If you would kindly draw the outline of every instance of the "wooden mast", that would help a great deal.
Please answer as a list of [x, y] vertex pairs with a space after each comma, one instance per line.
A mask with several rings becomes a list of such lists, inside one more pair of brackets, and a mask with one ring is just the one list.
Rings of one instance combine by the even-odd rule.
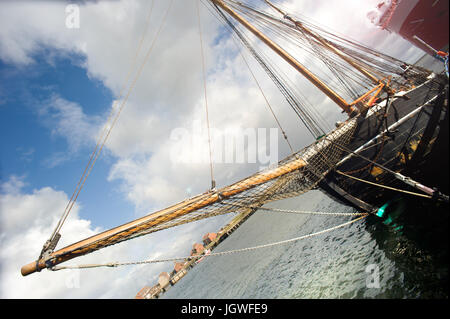
[[224, 10], [239, 22], [262, 41], [281, 57], [298, 71], [340, 107], [350, 116], [356, 116], [357, 110], [346, 102], [346, 101], [330, 88], [293, 57], [279, 46], [254, 27], [244, 18], [229, 7], [221, 0], [210, 0], [215, 4]]
[[369, 72], [356, 63], [342, 52], [329, 43], [326, 39], [315, 33], [310, 30], [299, 21], [294, 19], [288, 15], [269, 1], [265, 0], [266, 3], [281, 14], [282, 14], [285, 19], [287, 19], [293, 23], [304, 32], [313, 37], [318, 41], [326, 48], [338, 56], [353, 67], [370, 80], [375, 84], [380, 84], [380, 80]]

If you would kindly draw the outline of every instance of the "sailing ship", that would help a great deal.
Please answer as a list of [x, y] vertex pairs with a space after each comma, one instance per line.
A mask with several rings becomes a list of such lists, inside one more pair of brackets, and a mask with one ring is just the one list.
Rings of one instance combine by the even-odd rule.
[[[158, 211], [56, 250], [60, 234], [60, 230], [84, 183], [110, 131], [106, 130], [104, 137], [97, 145], [85, 171], [57, 226], [36, 260], [22, 267], [21, 272], [23, 277], [46, 268], [52, 270], [65, 269], [59, 264], [124, 241], [187, 223], [219, 215], [254, 211], [269, 202], [299, 195], [315, 188], [320, 188], [337, 199], [350, 204], [368, 214], [380, 214], [392, 191], [400, 190], [447, 203], [448, 184], [443, 183], [435, 190], [420, 179], [424, 167], [441, 165], [442, 169], [448, 169], [448, 152], [442, 152], [448, 139], [448, 78], [442, 74], [436, 74], [426, 69], [412, 65], [331, 32], [313, 23], [294, 17], [269, 1], [264, 2], [275, 13], [269, 13], [257, 6], [232, 0], [210, 0], [202, 2], [233, 36], [251, 55], [278, 88], [292, 109], [315, 139], [312, 144], [286, 157], [278, 163], [228, 186], [216, 189], [213, 177], [210, 190]], [[284, 78], [282, 72], [251, 42], [256, 39], [314, 85], [349, 117], [329, 132], [324, 132], [320, 125], [321, 115], [305, 104], [306, 99], [298, 98], [297, 88]], [[315, 56], [334, 77], [328, 84], [301, 63], [286, 49], [266, 35], [261, 29], [268, 30], [280, 41], [287, 41]], [[117, 266], [117, 263], [79, 267]], [[287, 136], [282, 129], [284, 138], [288, 141]]]

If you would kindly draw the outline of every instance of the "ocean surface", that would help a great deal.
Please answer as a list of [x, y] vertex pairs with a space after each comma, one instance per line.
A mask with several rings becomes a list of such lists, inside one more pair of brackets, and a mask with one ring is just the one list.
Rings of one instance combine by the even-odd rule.
[[[281, 245], [256, 250], [225, 255], [208, 257], [188, 272], [188, 274], [166, 292], [161, 298], [237, 298], [255, 299], [260, 298], [298, 298], [302, 299], [341, 298], [448, 298], [448, 263], [412, 240], [391, 226], [384, 225], [378, 217], [370, 216], [347, 226], [316, 236]], [[351, 216], [328, 216], [292, 214], [260, 210], [256, 212], [233, 233], [215, 248], [213, 252], [227, 251], [285, 240], [320, 231], [346, 222], [356, 218]], [[315, 211], [322, 212], [355, 212], [354, 208], [338, 203], [319, 190], [313, 190], [300, 196], [267, 204], [266, 207], [274, 207], [282, 209]], [[447, 256], [447, 252], [440, 252]]]

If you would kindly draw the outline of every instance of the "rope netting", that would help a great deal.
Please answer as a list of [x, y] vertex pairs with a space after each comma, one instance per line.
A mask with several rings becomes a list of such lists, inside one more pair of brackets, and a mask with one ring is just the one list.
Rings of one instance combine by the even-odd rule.
[[[128, 240], [141, 236], [187, 223], [215, 216], [232, 213], [240, 213], [251, 208], [255, 208], [269, 202], [300, 195], [314, 188], [342, 157], [343, 151], [335, 145], [348, 145], [356, 128], [356, 119], [351, 119], [344, 124], [313, 144], [282, 160], [277, 164], [231, 185], [215, 191], [210, 191], [194, 197], [155, 213], [87, 239], [84, 246], [83, 241], [54, 252], [51, 259], [57, 263], [82, 255]], [[107, 232], [112, 233], [109, 237]]]

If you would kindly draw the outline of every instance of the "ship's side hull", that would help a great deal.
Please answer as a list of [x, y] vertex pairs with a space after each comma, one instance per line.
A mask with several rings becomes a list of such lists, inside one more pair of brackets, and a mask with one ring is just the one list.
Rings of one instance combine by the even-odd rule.
[[[436, 78], [407, 93], [405, 98], [397, 98], [386, 112], [382, 109], [368, 117], [360, 120], [354, 137], [347, 149], [354, 151], [363, 148], [367, 148], [359, 154], [394, 171], [407, 175], [428, 186], [437, 188], [443, 192], [448, 193], [448, 146], [448, 106], [444, 106], [448, 93], [447, 80], [443, 78]], [[395, 196], [395, 191], [388, 190], [356, 180], [344, 175], [339, 172], [373, 183], [410, 191], [420, 192], [398, 180], [390, 173], [380, 169], [372, 163], [357, 156], [352, 156], [328, 174], [320, 186], [328, 193], [339, 200], [367, 210], [367, 206], [362, 205], [361, 201], [374, 207], [380, 207]], [[373, 139], [389, 126], [396, 127], [392, 131], [388, 131], [377, 138]], [[366, 143], [372, 139], [371, 145]]]
[[[368, 219], [366, 225], [381, 246], [385, 245], [387, 237], [394, 236], [397, 248], [387, 250], [391, 254], [404, 249], [410, 253], [419, 253], [438, 264], [448, 265], [448, 233], [449, 203], [435, 198], [427, 198], [384, 188], [349, 178], [337, 172], [340, 171], [373, 183], [419, 194], [425, 194], [395, 178], [392, 173], [384, 172], [365, 160], [354, 156], [329, 173], [321, 183], [321, 188], [331, 197], [345, 204], [351, 205], [359, 210], [371, 212], [377, 214]], [[388, 123], [393, 123], [403, 115], [413, 113], [413, 116], [391, 131], [389, 138], [383, 145], [380, 138], [366, 150], [360, 154], [394, 171], [399, 172], [426, 186], [437, 189], [444, 194], [449, 195], [449, 159], [448, 155], [449, 135], [448, 90], [448, 79], [444, 79], [419, 88], [408, 94], [411, 100], [399, 100], [394, 102], [398, 115], [392, 109], [388, 114]], [[374, 130], [377, 122], [373, 119], [360, 123], [360, 135], [370, 139], [377, 134]], [[357, 135], [349, 147], [353, 150], [359, 149], [361, 143]], [[419, 108], [438, 93], [442, 93], [428, 105]], [[441, 280], [447, 280], [445, 274]]]

